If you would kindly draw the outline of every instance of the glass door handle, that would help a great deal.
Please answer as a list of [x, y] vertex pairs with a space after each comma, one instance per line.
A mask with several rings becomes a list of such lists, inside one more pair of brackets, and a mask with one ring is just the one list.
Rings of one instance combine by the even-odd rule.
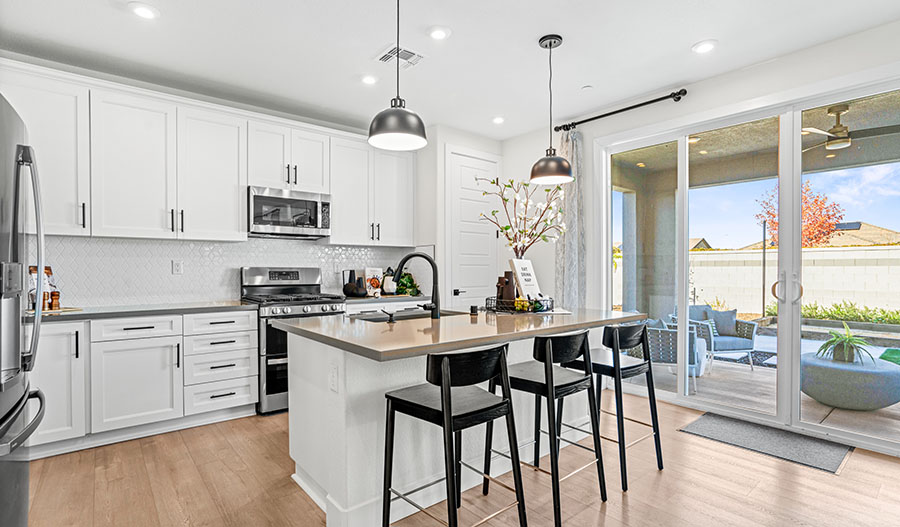
[[792, 283], [797, 286], [798, 290], [797, 296], [790, 302], [794, 303], [798, 303], [802, 297], [804, 293], [803, 286], [795, 272]]
[[779, 284], [784, 284], [786, 277], [784, 272], [782, 272], [780, 278], [776, 282], [772, 284], [771, 288], [771, 292], [772, 296], [780, 302], [784, 304], [785, 300], [783, 297], [778, 296], [777, 291]]

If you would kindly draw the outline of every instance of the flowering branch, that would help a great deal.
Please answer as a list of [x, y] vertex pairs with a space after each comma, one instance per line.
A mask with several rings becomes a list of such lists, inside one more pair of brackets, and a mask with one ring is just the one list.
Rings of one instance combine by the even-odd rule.
[[476, 178], [476, 181], [485, 182], [492, 186], [492, 190], [483, 192], [483, 196], [494, 195], [500, 199], [505, 215], [506, 221], [501, 220], [499, 209], [492, 210], [489, 214], [481, 213], [479, 219], [493, 223], [505, 237], [517, 258], [522, 258], [529, 248], [539, 241], [554, 242], [567, 230], [564, 222], [562, 205], [565, 195], [561, 186], [541, 187], [545, 193], [545, 201], [537, 203], [534, 198], [540, 188], [529, 182], [511, 180], [503, 183], [498, 179]]

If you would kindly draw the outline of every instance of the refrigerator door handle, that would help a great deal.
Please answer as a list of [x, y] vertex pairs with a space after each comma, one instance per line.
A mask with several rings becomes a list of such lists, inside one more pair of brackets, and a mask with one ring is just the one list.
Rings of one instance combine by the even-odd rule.
[[[16, 449], [33, 434], [42, 421], [45, 413], [45, 400], [44, 395], [39, 388], [30, 392], [27, 397], [23, 399], [23, 403], [35, 398], [39, 399], [40, 405], [36, 415], [32, 418], [31, 422], [10, 440], [0, 444], [0, 457], [7, 455]], [[13, 419], [17, 418], [21, 414], [15, 411]], [[20, 411], [24, 411], [24, 404], [23, 405]]]
[[38, 347], [43, 306], [43, 281], [45, 264], [44, 259], [44, 240], [43, 219], [39, 178], [33, 147], [24, 145], [18, 145], [16, 157], [16, 178], [20, 178], [22, 166], [29, 165], [34, 197], [37, 246], [37, 271], [34, 310], [34, 320], [31, 345], [28, 353], [22, 355], [22, 364], [24, 371], [32, 371]]

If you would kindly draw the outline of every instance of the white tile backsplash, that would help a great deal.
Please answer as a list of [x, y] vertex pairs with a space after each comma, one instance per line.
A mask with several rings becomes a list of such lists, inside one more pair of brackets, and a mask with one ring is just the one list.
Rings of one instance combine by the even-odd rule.
[[[412, 248], [360, 247], [326, 245], [311, 241], [257, 238], [237, 243], [49, 236], [46, 240], [46, 261], [52, 268], [61, 292], [61, 305], [83, 307], [227, 300], [240, 298], [239, 268], [245, 266], [307, 266], [322, 268], [324, 290], [338, 292], [342, 286], [340, 273], [334, 270], [394, 266]], [[184, 262], [183, 275], [172, 275], [172, 260]], [[34, 253], [34, 244], [29, 242], [29, 247]]]

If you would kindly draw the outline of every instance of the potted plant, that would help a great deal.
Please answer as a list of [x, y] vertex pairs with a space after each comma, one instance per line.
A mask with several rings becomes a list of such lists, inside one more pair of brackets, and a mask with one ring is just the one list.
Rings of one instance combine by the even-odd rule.
[[[480, 218], [495, 225], [506, 238], [508, 247], [512, 249], [517, 259], [523, 258], [527, 250], [537, 242], [554, 242], [567, 230], [564, 222], [562, 205], [565, 195], [561, 185], [549, 186], [538, 186], [527, 181], [517, 181], [511, 179], [507, 182], [501, 182], [499, 178], [476, 178], [476, 180], [486, 182], [495, 188], [490, 191], [484, 191], [483, 195], [496, 195], [501, 201], [503, 215], [499, 209], [492, 210], [489, 214], [481, 213]], [[539, 189], [543, 190], [546, 199], [540, 202], [536, 199]]]
[[833, 330], [829, 331], [831, 338], [821, 345], [816, 354], [817, 356], [829, 358], [835, 361], [852, 363], [856, 361], [858, 357], [862, 363], [862, 354], [867, 355], [874, 363], [875, 359], [864, 346], [870, 345], [864, 338], [853, 335], [845, 322], [842, 322], [846, 333], [842, 334]]

